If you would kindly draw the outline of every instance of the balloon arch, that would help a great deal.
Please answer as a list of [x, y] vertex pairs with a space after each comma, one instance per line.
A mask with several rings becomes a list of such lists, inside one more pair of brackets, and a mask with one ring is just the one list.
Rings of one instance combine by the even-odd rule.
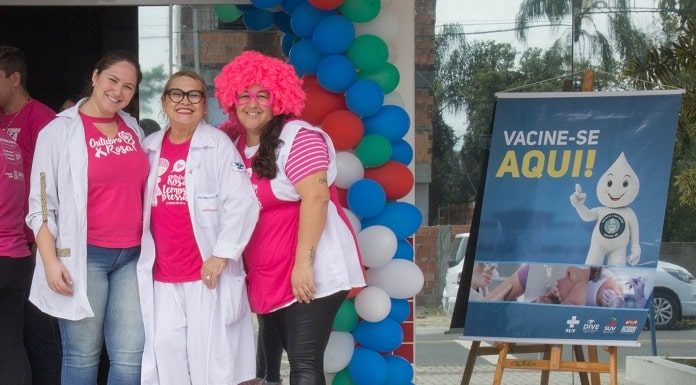
[[407, 300], [421, 291], [424, 281], [423, 273], [413, 261], [413, 246], [406, 240], [415, 233], [423, 219], [415, 205], [399, 201], [413, 189], [414, 177], [408, 166], [413, 158], [413, 148], [404, 138], [410, 127], [410, 118], [396, 89], [400, 79], [399, 69], [393, 63], [396, 54], [389, 44], [397, 37], [399, 30], [398, 19], [385, 7], [394, 0], [251, 0], [251, 5], [215, 5], [213, 11], [220, 20], [230, 22], [242, 17], [248, 30], [263, 31], [274, 26], [283, 32], [281, 46], [284, 54], [304, 81], [307, 103], [302, 118], [326, 131], [336, 147], [338, 175], [335, 182], [341, 193], [343, 205], [356, 233], [368, 286], [349, 295], [336, 316], [324, 359], [327, 383], [334, 385], [410, 385], [413, 380], [413, 368], [406, 359], [392, 353], [405, 341], [401, 324], [410, 316], [411, 307]]

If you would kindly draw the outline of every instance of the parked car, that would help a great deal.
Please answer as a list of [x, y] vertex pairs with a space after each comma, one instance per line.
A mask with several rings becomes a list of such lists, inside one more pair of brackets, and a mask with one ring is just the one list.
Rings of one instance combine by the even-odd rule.
[[[676, 322], [684, 318], [696, 317], [696, 279], [687, 269], [672, 263], [658, 261], [654, 282], [653, 299], [653, 306], [655, 313], [655, 323], [657, 329], [671, 329]], [[449, 267], [445, 276], [445, 284], [442, 299], [443, 310], [452, 313], [455, 304], [464, 263], [465, 253], [469, 237], [469, 233], [456, 234], [450, 252], [451, 257], [448, 263]]]
[[673, 327], [675, 323], [683, 318], [696, 317], [696, 278], [686, 269], [678, 265], [666, 262], [658, 261], [653, 294], [653, 307], [655, 314], [655, 323], [657, 329], [669, 329]]

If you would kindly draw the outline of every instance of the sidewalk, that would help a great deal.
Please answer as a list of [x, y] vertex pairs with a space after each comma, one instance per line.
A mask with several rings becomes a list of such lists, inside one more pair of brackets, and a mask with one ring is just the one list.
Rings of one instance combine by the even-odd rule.
[[[420, 366], [416, 365], [416, 372], [414, 384], [419, 385], [460, 385], [462, 374], [465, 366]], [[514, 370], [509, 370], [504, 371], [502, 385], [528, 385], [539, 384], [540, 376], [540, 371]], [[478, 364], [474, 370], [470, 385], [488, 385], [492, 384], [495, 370], [495, 366], [489, 365], [483, 366]], [[580, 384], [580, 380], [577, 373], [561, 372], [551, 372], [550, 377], [549, 384], [558, 385], [571, 385]], [[624, 380], [624, 372], [620, 370], [618, 376], [618, 383], [621, 385], [631, 385]], [[600, 377], [602, 384], [609, 384], [609, 376], [603, 373]]]

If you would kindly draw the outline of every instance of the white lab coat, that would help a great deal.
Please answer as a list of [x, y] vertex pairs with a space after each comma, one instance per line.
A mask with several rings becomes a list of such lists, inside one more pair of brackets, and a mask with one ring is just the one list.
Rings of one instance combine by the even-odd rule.
[[[255, 377], [255, 351], [251, 313], [246, 292], [245, 274], [241, 255], [252, 233], [258, 218], [259, 206], [241, 158], [234, 145], [223, 132], [201, 121], [193, 134], [186, 164], [186, 187], [187, 203], [197, 244], [204, 260], [213, 255], [230, 259], [225, 269], [218, 279], [218, 285], [210, 292], [214, 297], [213, 316], [209, 331], [211, 338], [207, 348], [209, 372], [208, 383], [214, 385], [214, 378], [229, 378], [229, 384], [235, 384]], [[144, 227], [140, 260], [138, 264], [138, 279], [145, 331], [145, 344], [143, 356], [141, 384], [146, 385], [160, 385], [153, 345], [154, 327], [152, 270], [155, 258], [154, 242], [150, 231], [151, 205], [154, 197], [157, 169], [162, 142], [166, 131], [162, 130], [147, 137], [143, 145], [152, 166], [147, 182], [144, 209]]]
[[[29, 212], [25, 220], [36, 236], [43, 223], [40, 174], [45, 174], [46, 190], [46, 224], [48, 229], [55, 238], [61, 261], [68, 270], [73, 281], [73, 296], [65, 296], [52, 291], [48, 286], [40, 253], [38, 257], [31, 288], [30, 299], [41, 311], [56, 317], [69, 320], [77, 320], [95, 316], [88, 300], [86, 291], [87, 275], [87, 171], [88, 164], [87, 149], [83, 125], [77, 109], [86, 99], [82, 99], [77, 105], [58, 114], [39, 134], [33, 160], [29, 201]], [[127, 113], [120, 111], [119, 115], [142, 141], [143, 133], [136, 120]]]

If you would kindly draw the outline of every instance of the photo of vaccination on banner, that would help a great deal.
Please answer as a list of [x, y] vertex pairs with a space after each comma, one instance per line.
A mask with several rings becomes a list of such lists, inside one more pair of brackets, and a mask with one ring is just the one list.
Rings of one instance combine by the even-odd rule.
[[646, 321], [660, 247], [681, 90], [669, 91], [566, 93], [499, 93], [497, 101], [471, 282], [488, 280], [490, 285], [470, 290], [463, 337], [472, 340], [610, 345], [634, 345]]

